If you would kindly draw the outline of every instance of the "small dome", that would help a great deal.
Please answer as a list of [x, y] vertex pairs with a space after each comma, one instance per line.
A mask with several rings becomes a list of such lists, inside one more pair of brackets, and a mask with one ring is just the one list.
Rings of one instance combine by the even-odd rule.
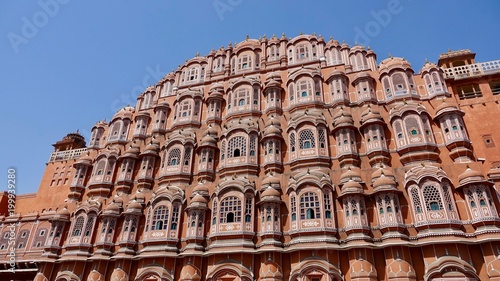
[[205, 185], [201, 183], [200, 183], [194, 187], [193, 190], [193, 194], [200, 194], [204, 195], [204, 194], [208, 195], [209, 193], [209, 188]]
[[135, 200], [133, 200], [129, 202], [126, 209], [126, 213], [133, 213], [142, 212], [142, 208], [143, 208], [142, 204]]
[[383, 122], [383, 119], [379, 112], [377, 110], [373, 109], [370, 107], [369, 106], [366, 110], [361, 113], [361, 122], [363, 125], [367, 123], [382, 122]]
[[473, 182], [484, 181], [485, 179], [482, 173], [478, 171], [472, 169], [468, 167], [467, 168], [463, 173], [461, 173], [458, 177], [459, 183], [462, 185]]
[[363, 192], [363, 188], [360, 183], [351, 179], [349, 181], [342, 185], [341, 191], [341, 195], [352, 194], [362, 194]]
[[133, 114], [134, 112], [134, 108], [130, 106], [127, 106], [122, 108], [113, 116], [113, 120], [116, 119], [126, 119], [124, 118], [132, 119]]
[[351, 115], [347, 113], [347, 114], [341, 116], [334, 120], [334, 126], [335, 128], [348, 127], [353, 127], [354, 125], [354, 121]]
[[281, 280], [283, 276], [282, 271], [281, 273], [280, 269], [275, 263], [271, 262], [266, 262], [263, 264], [261, 264], [260, 271], [260, 275], [262, 279], [273, 280]]
[[280, 127], [273, 125], [266, 127], [264, 131], [264, 135], [265, 137], [274, 136], [281, 136], [281, 131]]
[[201, 140], [201, 141], [200, 145], [207, 146], [205, 145], [211, 146], [215, 146], [217, 145], [217, 141], [210, 135], [205, 135]]
[[373, 188], [377, 188], [389, 186], [394, 187], [396, 186], [396, 183], [393, 178], [388, 176], [382, 175], [373, 182]]
[[333, 39], [331, 36], [330, 39], [326, 44], [325, 49], [328, 49], [334, 47], [339, 47], [340, 45], [338, 41]]
[[216, 137], [218, 134], [217, 130], [214, 127], [210, 126], [205, 131], [203, 134], [206, 135], [210, 135]]
[[429, 72], [434, 69], [438, 71], [439, 71], [439, 67], [436, 64], [428, 62], [427, 60], [426, 62], [422, 68], [420, 72], [420, 73], [424, 74], [425, 72]]
[[280, 185], [280, 179], [272, 175], [267, 176], [262, 182], [262, 186], [275, 185]]
[[351, 279], [359, 279], [357, 278], [364, 279], [372, 279], [376, 280], [377, 278], [377, 273], [376, 269], [371, 263], [366, 260], [362, 259], [360, 259], [352, 263], [351, 268]]
[[270, 187], [269, 187], [262, 192], [261, 197], [262, 199], [271, 197], [275, 197], [279, 198], [280, 196], [280, 192], [274, 188]]
[[457, 112], [461, 114], [462, 114], [462, 111], [458, 109], [456, 105], [450, 103], [443, 100], [443, 101], [436, 109], [435, 119], [439, 119], [442, 115], [448, 112]]
[[143, 153], [140, 154], [144, 155], [154, 155], [158, 156], [159, 146], [159, 145], [154, 142], [149, 142], [151, 143], [147, 145]]
[[382, 72], [390, 71], [390, 70], [398, 68], [401, 69], [405, 70], [407, 69], [411, 69], [411, 67], [410, 63], [403, 58], [395, 57], [391, 57], [382, 61], [379, 66], [379, 70]]
[[87, 280], [103, 280], [105, 279], [103, 275], [97, 271], [95, 270], [91, 270], [93, 271], [88, 274]]
[[394, 178], [394, 175], [391, 170], [381, 167], [379, 168], [373, 172], [371, 176], [372, 180], [373, 180], [382, 176], [382, 175], [389, 176]]
[[196, 194], [192, 199], [191, 204], [196, 203], [202, 204], [206, 204], [208, 203], [207, 199], [203, 196], [199, 194]]
[[135, 144], [131, 144], [127, 150], [126, 150], [122, 156], [122, 157], [137, 158], [138, 154], [140, 153], [139, 146]]
[[144, 203], [146, 198], [144, 194], [142, 192], [138, 192], [133, 195], [132, 194], [131, 200], [135, 200], [141, 203]]
[[214, 83], [210, 86], [209, 91], [210, 92], [223, 92], [224, 90], [224, 86], [218, 82], [217, 82], [215, 83]]
[[118, 215], [120, 213], [120, 209], [118, 205], [113, 202], [106, 206], [106, 207], [104, 211], [104, 214], [114, 214]]
[[185, 280], [196, 281], [201, 280], [200, 272], [193, 266], [189, 264], [183, 267], [181, 271], [180, 278], [181, 281]]
[[80, 156], [80, 158], [75, 162], [73, 166], [75, 167], [77, 165], [83, 165], [88, 166], [92, 165], [92, 156], [91, 158], [87, 152], [85, 155]]
[[350, 168], [352, 167], [349, 167], [347, 171], [341, 174], [340, 179], [340, 183], [344, 183], [350, 180], [352, 180], [360, 182], [362, 181], [360, 173], [357, 171]]
[[387, 274], [388, 280], [399, 280], [405, 278], [415, 279], [416, 277], [415, 271], [409, 263], [405, 261], [400, 259], [396, 259], [388, 265], [387, 266]]

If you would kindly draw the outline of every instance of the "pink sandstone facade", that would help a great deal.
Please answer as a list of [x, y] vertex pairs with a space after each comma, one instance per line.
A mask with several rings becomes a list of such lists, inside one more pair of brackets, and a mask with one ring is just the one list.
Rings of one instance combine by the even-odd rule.
[[[249, 39], [188, 60], [138, 97], [137, 104], [120, 109], [109, 122], [97, 122], [87, 143], [79, 133], [69, 134], [55, 145], [37, 193], [17, 197], [16, 214], [7, 214], [6, 194], [0, 197], [0, 254], [4, 257], [0, 271], [0, 280], [114, 281], [135, 280], [227, 281], [452, 280], [500, 280], [500, 221], [499, 217], [500, 153], [500, 124], [497, 120], [500, 98], [500, 61], [476, 63], [470, 50], [450, 51], [440, 56], [437, 64], [426, 62], [417, 74], [405, 58], [390, 57], [378, 63], [372, 50], [310, 35], [287, 38], [283, 37]], [[10, 272], [8, 238], [11, 224], [15, 226], [15, 273]]]

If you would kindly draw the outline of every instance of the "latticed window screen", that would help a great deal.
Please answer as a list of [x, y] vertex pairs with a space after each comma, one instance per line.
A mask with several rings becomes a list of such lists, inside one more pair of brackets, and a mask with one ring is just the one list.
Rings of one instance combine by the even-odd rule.
[[250, 156], [255, 156], [256, 152], [256, 141], [257, 137], [255, 135], [251, 135], [250, 138]]
[[398, 121], [397, 120], [394, 124], [394, 128], [395, 132], [396, 133], [398, 138], [402, 137], [403, 136], [402, 133], [402, 126], [400, 122]]
[[180, 206], [177, 205], [173, 206], [172, 219], [171, 226], [171, 230], [176, 230], [177, 228], [179, 216], [179, 207]]
[[230, 139], [228, 145], [228, 157], [233, 157], [246, 156], [247, 141], [246, 137], [242, 136], [237, 136]]
[[423, 192], [423, 196], [427, 211], [443, 210], [443, 205], [442, 201], [441, 196], [438, 189], [435, 186], [432, 185], [424, 187]]
[[325, 148], [326, 147], [326, 143], [325, 130], [323, 129], [319, 129], [318, 131], [318, 135], [319, 143], [321, 148]]
[[220, 210], [220, 223], [242, 222], [241, 221], [241, 201], [238, 197], [234, 196], [231, 196], [224, 198], [221, 203]]
[[114, 229], [116, 221], [117, 220], [113, 219], [111, 221], [110, 219], [108, 230], [108, 234], [112, 233], [112, 232]]
[[296, 207], [296, 199], [295, 195], [292, 195], [290, 201], [291, 201], [290, 205], [291, 213], [291, 217], [292, 221], [295, 221], [296, 219], [297, 210]]
[[80, 236], [82, 232], [85, 218], [83, 217], [85, 216], [81, 215], [76, 219], [72, 234], [73, 237], [78, 236]]
[[246, 200], [245, 207], [245, 222], [251, 222], [252, 212], [252, 206], [253, 206], [252, 202], [253, 202], [251, 197], [246, 197], [245, 200]]
[[324, 193], [323, 197], [324, 205], [325, 214], [325, 218], [331, 218], [332, 213], [331, 210], [331, 203], [330, 194], [329, 192], [325, 190]]
[[416, 213], [421, 213], [422, 211], [422, 207], [420, 198], [418, 190], [415, 186], [414, 188], [411, 189], [410, 192], [412, 200], [415, 210]]
[[165, 206], [158, 206], [158, 207], [154, 209], [152, 220], [152, 225], [151, 229], [154, 230], [163, 230], [167, 228], [168, 222], [168, 208]]
[[193, 81], [198, 80], [198, 68], [196, 67], [191, 68], [188, 72], [188, 79], [189, 81]]
[[200, 107], [201, 103], [200, 100], [196, 100], [194, 104], [194, 116], [198, 116], [200, 111]]
[[443, 195], [446, 206], [446, 207], [449, 211], [453, 211], [453, 200], [450, 195], [449, 187], [445, 184], [443, 184], [442, 187]]
[[213, 224], [217, 223], [216, 222], [217, 214], [218, 214], [218, 210], [217, 206], [218, 208], [217, 202], [218, 201], [214, 200], [212, 206], [213, 204], [212, 210], [212, 214]]
[[260, 96], [259, 92], [259, 88], [258, 87], [254, 87], [253, 90], [253, 104], [256, 105], [258, 104], [259, 100], [259, 96]]
[[92, 216], [88, 216], [87, 223], [86, 223], [84, 236], [87, 237], [91, 236], [92, 232], [94, 226], [95, 216], [91, 215]]
[[[484, 186], [477, 187], [476, 192], [476, 193], [479, 203], [480, 206], [486, 206], [486, 202], [487, 200], [489, 204], [491, 207], [490, 195], [488, 191]], [[485, 195], [486, 193], [486, 197]]]
[[296, 143], [295, 137], [295, 133], [291, 133], [290, 136], [290, 144], [291, 150], [292, 152], [296, 150], [295, 141]]
[[248, 92], [248, 89], [238, 89], [234, 95], [233, 102], [234, 106], [244, 106], [242, 105], [250, 104], [250, 96]]
[[313, 132], [309, 129], [305, 129], [301, 131], [299, 137], [299, 145], [300, 149], [315, 148], [315, 137]]
[[410, 88], [414, 88], [414, 83], [413, 76], [412, 74], [408, 72], [407, 75], [407, 77]]
[[320, 203], [317, 194], [313, 192], [307, 192], [300, 197], [300, 211], [301, 219], [318, 219], [321, 217], [320, 210]]
[[106, 217], [103, 221], [102, 225], [102, 229], [101, 232], [103, 233], [105, 232], [108, 225], [108, 220]]
[[168, 161], [167, 165], [170, 166], [176, 166], [180, 164], [180, 160], [181, 152], [179, 148], [174, 148], [169, 152]]
[[399, 90], [407, 89], [404, 77], [403, 76], [401, 73], [397, 73], [392, 76], [392, 78], [393, 84], [397, 92]]
[[392, 207], [391, 200], [389, 196], [390, 195], [385, 195], [384, 200], [385, 206], [388, 213], [389, 213], [393, 212]]
[[185, 100], [179, 105], [178, 116], [179, 117], [184, 117], [191, 116], [191, 103], [189, 100]]
[[314, 89], [315, 95], [320, 95], [321, 93], [321, 83], [320, 85], [321, 81], [318, 79], [314, 79]]
[[227, 141], [223, 140], [221, 146], [221, 160], [224, 160], [226, 151], [226, 142]]
[[130, 228], [131, 217], [129, 216], [128, 215], [125, 219], [124, 223], [123, 226], [124, 224], [123, 230], [124, 232], [128, 232]]
[[376, 199], [377, 206], [379, 214], [383, 214], [385, 213], [384, 206], [382, 199], [382, 197], [381, 196], [377, 196]]
[[308, 48], [305, 44], [302, 44], [298, 46], [296, 50], [296, 57], [298, 60], [307, 58], [309, 57], [309, 53]]
[[311, 95], [311, 85], [310, 81], [306, 80], [301, 80], [303, 81], [298, 82], [296, 87], [297, 89], [297, 96], [300, 97], [306, 97]]
[[132, 220], [132, 222], [130, 228], [130, 233], [135, 233], [137, 228], [137, 224], [138, 220], [137, 217], [134, 217]]
[[352, 212], [352, 215], [359, 215], [359, 213], [356, 200], [355, 199], [351, 199], [349, 203], [349, 206]]
[[419, 124], [416, 118], [414, 117], [408, 117], [406, 118], [405, 119], [405, 123], [407, 130], [410, 135], [419, 134], [420, 134], [420, 131]]
[[190, 146], [185, 148], [184, 159], [184, 165], [189, 165], [190, 163], [191, 158], [192, 146], [191, 148]]
[[387, 96], [388, 97], [392, 96], [390, 85], [389, 79], [387, 77], [382, 80], [383, 86], [384, 90], [385, 89]]

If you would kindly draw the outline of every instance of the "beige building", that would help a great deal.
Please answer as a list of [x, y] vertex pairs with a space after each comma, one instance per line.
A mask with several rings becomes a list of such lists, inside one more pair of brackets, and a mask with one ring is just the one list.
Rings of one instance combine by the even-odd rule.
[[[499, 114], [500, 88], [500, 61], [476, 63], [470, 50], [450, 51], [440, 56], [437, 64], [427, 62], [417, 71], [403, 58], [389, 57], [378, 63], [374, 52], [362, 46], [350, 46], [314, 35], [305, 35], [289, 38], [279, 37], [251, 39], [192, 58], [139, 96], [135, 105], [121, 108], [109, 122], [97, 121], [87, 142], [77, 133], [69, 134], [55, 144], [37, 193], [17, 196], [16, 213], [9, 216], [6, 192], [0, 199], [0, 255], [5, 257], [0, 273], [1, 280], [73, 281], [124, 280], [240, 281], [429, 280], [500, 280], [500, 221], [499, 217], [500, 151], [495, 142], [500, 141], [500, 124], [495, 117]], [[12, 251], [15, 255], [15, 273], [10, 272]], [[15, 233], [14, 250], [8, 240]]]

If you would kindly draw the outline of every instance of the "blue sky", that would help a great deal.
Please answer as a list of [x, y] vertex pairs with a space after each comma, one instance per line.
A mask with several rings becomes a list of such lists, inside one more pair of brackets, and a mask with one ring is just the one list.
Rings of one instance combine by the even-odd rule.
[[278, 1], [253, 0], [163, 1], [100, 1], [43, 0], [39, 1], [0, 1], [0, 79], [3, 128], [0, 138], [0, 176], [2, 189], [6, 190], [7, 168], [17, 168], [18, 193], [36, 192], [47, 161], [53, 149], [51, 145], [67, 134], [79, 129], [88, 141], [90, 128], [99, 120], [111, 118], [117, 109], [130, 103], [134, 104], [139, 91], [157, 82], [162, 76], [199, 52], [204, 56], [212, 49], [244, 40], [247, 34], [252, 38], [285, 34], [289, 37], [297, 36], [300, 32], [321, 34], [352, 45], [357, 41], [370, 46], [377, 54], [378, 62], [392, 55], [407, 58], [417, 73], [427, 58], [436, 62], [439, 54], [447, 51], [467, 48], [477, 53], [476, 61], [499, 60], [498, 41], [500, 26], [500, 1], [413, 1], [409, 0], [371, 1]]

